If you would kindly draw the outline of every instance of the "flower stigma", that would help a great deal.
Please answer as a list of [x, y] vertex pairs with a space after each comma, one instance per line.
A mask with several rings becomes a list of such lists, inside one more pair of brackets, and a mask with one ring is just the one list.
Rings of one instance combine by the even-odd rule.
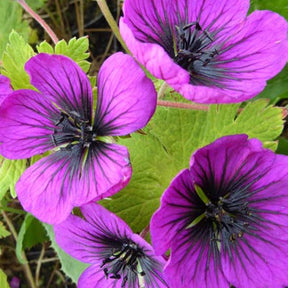
[[121, 287], [125, 287], [128, 280], [129, 282], [129, 277], [133, 277], [130, 281], [134, 282], [136, 277], [138, 277], [140, 286], [139, 287], [143, 287], [144, 283], [143, 278], [146, 274], [142, 269], [139, 262], [139, 258], [144, 257], [144, 252], [138, 246], [138, 245], [131, 241], [128, 241], [123, 243], [121, 247], [113, 249], [112, 255], [104, 259], [101, 266], [105, 274], [106, 278], [110, 277], [111, 279], [115, 279], [119, 280], [122, 279]]

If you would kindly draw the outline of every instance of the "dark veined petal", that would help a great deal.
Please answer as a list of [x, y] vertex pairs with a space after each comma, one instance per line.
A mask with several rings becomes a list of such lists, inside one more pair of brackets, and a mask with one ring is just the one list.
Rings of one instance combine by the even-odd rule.
[[80, 218], [73, 215], [71, 215], [63, 222], [54, 226], [56, 240], [62, 249], [72, 256], [80, 261], [92, 264], [98, 262], [101, 264], [106, 255], [110, 253], [113, 246], [117, 247], [117, 245], [121, 244], [122, 239], [130, 238], [133, 233], [128, 225], [121, 219], [111, 212], [96, 203], [90, 203], [85, 205], [81, 206], [81, 211], [86, 220]]
[[172, 1], [168, 0], [155, 0], [145, 1], [137, 0], [133, 1], [127, 0], [124, 4], [123, 9], [125, 17], [125, 23], [129, 26], [137, 40], [141, 42], [157, 43], [161, 45], [170, 56], [174, 53], [173, 46], [171, 46], [174, 37], [173, 32], [177, 18], [174, 13]]
[[77, 64], [66, 56], [44, 54], [46, 53], [41, 53], [31, 58], [26, 64], [25, 69], [31, 77], [31, 82], [38, 90], [55, 103], [69, 115], [75, 116], [83, 120], [91, 122], [92, 108], [92, 89], [88, 77]]
[[8, 95], [9, 94], [13, 92], [13, 91], [10, 84], [10, 79], [2, 75], [0, 75], [0, 106], [3, 101]]
[[102, 66], [99, 72], [98, 79], [98, 91], [97, 106], [95, 116], [94, 128], [99, 136], [110, 135], [114, 136], [119, 135], [126, 135], [144, 127], [150, 119], [155, 111], [157, 98], [154, 86], [151, 80], [147, 78], [143, 71], [131, 56], [120, 53], [116, 53], [107, 59]]
[[[123, 286], [121, 286], [121, 281], [118, 281], [114, 279], [108, 278], [107, 278], [102, 270], [100, 270], [98, 265], [92, 265], [86, 269], [81, 275], [78, 281], [77, 286], [79, 288], [97, 288], [101, 287], [106, 288], [123, 288]], [[133, 288], [137, 288], [140, 286], [135, 286], [137, 287], [133, 287]], [[129, 288], [131, 287], [126, 287]]]
[[17, 90], [9, 95], [4, 101], [0, 107], [0, 135], [1, 139], [0, 152], [3, 156], [11, 159], [28, 158], [34, 155], [42, 153], [53, 148], [52, 135], [55, 127], [54, 116], [59, 112], [51, 105], [50, 101], [37, 92], [30, 90]]
[[198, 21], [200, 25], [204, 29], [209, 29], [209, 31], [221, 31], [230, 27], [237, 25], [242, 22], [243, 22], [248, 12], [250, 1], [248, 0], [244, 0], [240, 1], [236, 0], [219, 0], [216, 2], [212, 0], [179, 0], [171, 2], [174, 9], [174, 18], [178, 19], [174, 22], [174, 26], [175, 25], [179, 24], [178, 16], [184, 24], [189, 24], [194, 21]]
[[92, 200], [110, 196], [117, 192], [127, 184], [131, 176], [131, 170], [127, 148], [114, 144], [97, 143], [100, 144], [91, 148], [87, 151], [80, 145], [73, 145], [63, 148], [47, 157], [40, 160], [26, 170], [19, 180], [16, 185], [16, 191], [19, 199], [24, 208], [42, 221], [51, 224], [59, 223], [67, 218], [73, 207], [82, 205]]
[[154, 76], [158, 78], [163, 79], [172, 86], [177, 85], [188, 83], [190, 78], [189, 73], [174, 62], [170, 55], [166, 52], [164, 48], [156, 43], [144, 42], [137, 40], [135, 36], [126, 22], [126, 18], [121, 17], [119, 25], [121, 34], [130, 51], [133, 51], [133, 55], [137, 60], [140, 63]]

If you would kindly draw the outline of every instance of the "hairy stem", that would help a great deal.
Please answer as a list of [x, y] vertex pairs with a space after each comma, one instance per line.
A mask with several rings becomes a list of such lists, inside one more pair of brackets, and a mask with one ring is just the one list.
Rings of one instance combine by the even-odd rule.
[[[24, 252], [22, 252], [22, 256], [26, 264], [22, 264], [24, 273], [27, 280], [31, 288], [37, 288], [36, 284], [35, 284], [33, 276], [26, 256]], [[4, 211], [1, 211], [1, 212], [6, 223], [9, 228], [9, 229], [15, 240], [17, 243], [18, 235], [13, 225], [13, 224], [7, 215]]]
[[116, 22], [112, 15], [108, 6], [105, 0], [96, 0], [97, 3], [102, 13], [109, 25], [115, 36], [127, 53], [131, 54], [123, 39], [122, 38]]
[[26, 12], [30, 14], [30, 16], [34, 19], [40, 24], [50, 37], [54, 43], [55, 44], [59, 41], [56, 35], [52, 29], [49, 26], [37, 13], [33, 11], [25, 1], [26, 0], [16, 0], [22, 7]]
[[208, 111], [209, 109], [209, 105], [199, 104], [194, 104], [184, 103], [161, 100], [158, 100], [157, 103], [158, 106], [170, 107], [175, 108], [180, 108], [184, 109], [197, 110]]

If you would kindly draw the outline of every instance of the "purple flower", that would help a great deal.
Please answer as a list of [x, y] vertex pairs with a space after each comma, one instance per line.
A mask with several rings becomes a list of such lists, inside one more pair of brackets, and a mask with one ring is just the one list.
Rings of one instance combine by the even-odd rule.
[[86, 220], [71, 214], [63, 223], [54, 226], [56, 241], [63, 250], [80, 261], [92, 264], [83, 273], [80, 277], [78, 283], [78, 288], [94, 288], [98, 287], [105, 288], [139, 288], [161, 288], [168, 287], [162, 277], [162, 270], [165, 263], [164, 258], [155, 256], [152, 247], [143, 239], [138, 235], [133, 233], [127, 224], [115, 215], [96, 203], [91, 203], [81, 207], [81, 210]]
[[115, 143], [112, 136], [125, 135], [145, 126], [154, 112], [156, 105], [156, 92], [152, 83], [137, 64], [130, 56], [120, 53], [116, 53], [107, 60], [100, 69], [98, 76], [98, 94], [95, 115], [93, 113], [93, 98], [90, 83], [85, 73], [69, 58], [57, 55], [40, 54], [32, 58], [26, 63], [25, 68], [31, 78], [31, 82], [40, 92], [29, 90], [19, 90], [12, 93], [2, 104], [0, 111], [0, 132], [1, 142], [0, 151], [3, 156], [12, 159], [27, 158], [51, 150], [55, 150], [50, 155], [41, 159], [27, 169], [16, 184], [16, 192], [23, 207], [42, 221], [50, 223], [58, 223], [64, 220], [75, 206], [80, 206], [92, 200], [98, 200], [116, 193], [127, 184], [131, 176], [131, 169], [128, 152], [126, 148]]
[[13, 91], [10, 84], [10, 79], [2, 75], [0, 75], [0, 105], [9, 94], [13, 92]]
[[259, 140], [255, 139], [247, 140], [246, 134], [222, 137], [211, 144], [196, 151], [191, 159], [190, 168], [182, 171], [176, 176], [162, 197], [161, 206], [152, 217], [151, 224], [151, 235], [156, 254], [160, 255], [170, 248], [171, 252], [170, 260], [164, 271], [170, 288], [183, 288], [191, 287], [196, 288], [211, 287], [228, 288], [230, 283], [238, 288], [251, 287], [283, 287], [288, 284], [288, 277], [287, 273], [288, 263], [288, 160], [287, 156], [277, 155], [267, 149], [263, 149]]
[[246, 17], [249, 7], [249, 0], [184, 0], [157, 0], [125, 0], [124, 7], [124, 17], [120, 21], [120, 31], [128, 47], [139, 62], [145, 66], [155, 77], [165, 80], [172, 87], [189, 100], [202, 103], [225, 103], [240, 102], [253, 97], [262, 91], [266, 85], [266, 81], [276, 75], [284, 66], [288, 58], [287, 23], [285, 19], [277, 14], [269, 11], [256, 11]]

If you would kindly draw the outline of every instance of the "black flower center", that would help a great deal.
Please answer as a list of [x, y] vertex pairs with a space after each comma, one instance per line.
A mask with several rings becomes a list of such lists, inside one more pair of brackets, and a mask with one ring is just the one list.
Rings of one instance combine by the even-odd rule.
[[84, 147], [89, 147], [92, 142], [96, 140], [97, 135], [92, 126], [89, 120], [82, 119], [78, 113], [72, 111], [69, 115], [61, 111], [60, 117], [55, 124], [56, 127], [52, 136], [52, 140], [55, 146], [63, 145], [64, 144], [69, 144], [65, 147], [68, 148], [72, 145], [80, 143]]
[[122, 246], [117, 249], [114, 248], [111, 255], [103, 260], [101, 267], [103, 270], [107, 278], [109, 277], [113, 279], [122, 279], [121, 287], [125, 287], [125, 285], [128, 281], [134, 285], [137, 280], [139, 276], [144, 276], [145, 272], [141, 270], [141, 266], [139, 262], [139, 258], [144, 257], [144, 252], [134, 242], [127, 241], [122, 244]]
[[215, 75], [215, 70], [213, 61], [219, 54], [218, 50], [213, 46], [214, 38], [214, 33], [209, 34], [208, 30], [203, 30], [198, 22], [193, 22], [186, 25], [181, 24], [175, 27], [176, 33], [175, 53], [174, 60], [175, 62], [190, 73], [190, 83], [196, 85], [215, 86], [215, 77], [213, 82], [213, 76], [217, 76], [216, 78], [221, 78], [221, 75]]
[[210, 241], [216, 241], [220, 251], [221, 248], [220, 243], [224, 245], [223, 249], [228, 248], [224, 246], [229, 245], [234, 242], [238, 238], [242, 238], [243, 234], [247, 231], [247, 227], [249, 226], [249, 219], [251, 215], [251, 211], [249, 210], [247, 202], [234, 202], [221, 197], [214, 203], [210, 202], [207, 204], [204, 213], [207, 220], [210, 233]]

